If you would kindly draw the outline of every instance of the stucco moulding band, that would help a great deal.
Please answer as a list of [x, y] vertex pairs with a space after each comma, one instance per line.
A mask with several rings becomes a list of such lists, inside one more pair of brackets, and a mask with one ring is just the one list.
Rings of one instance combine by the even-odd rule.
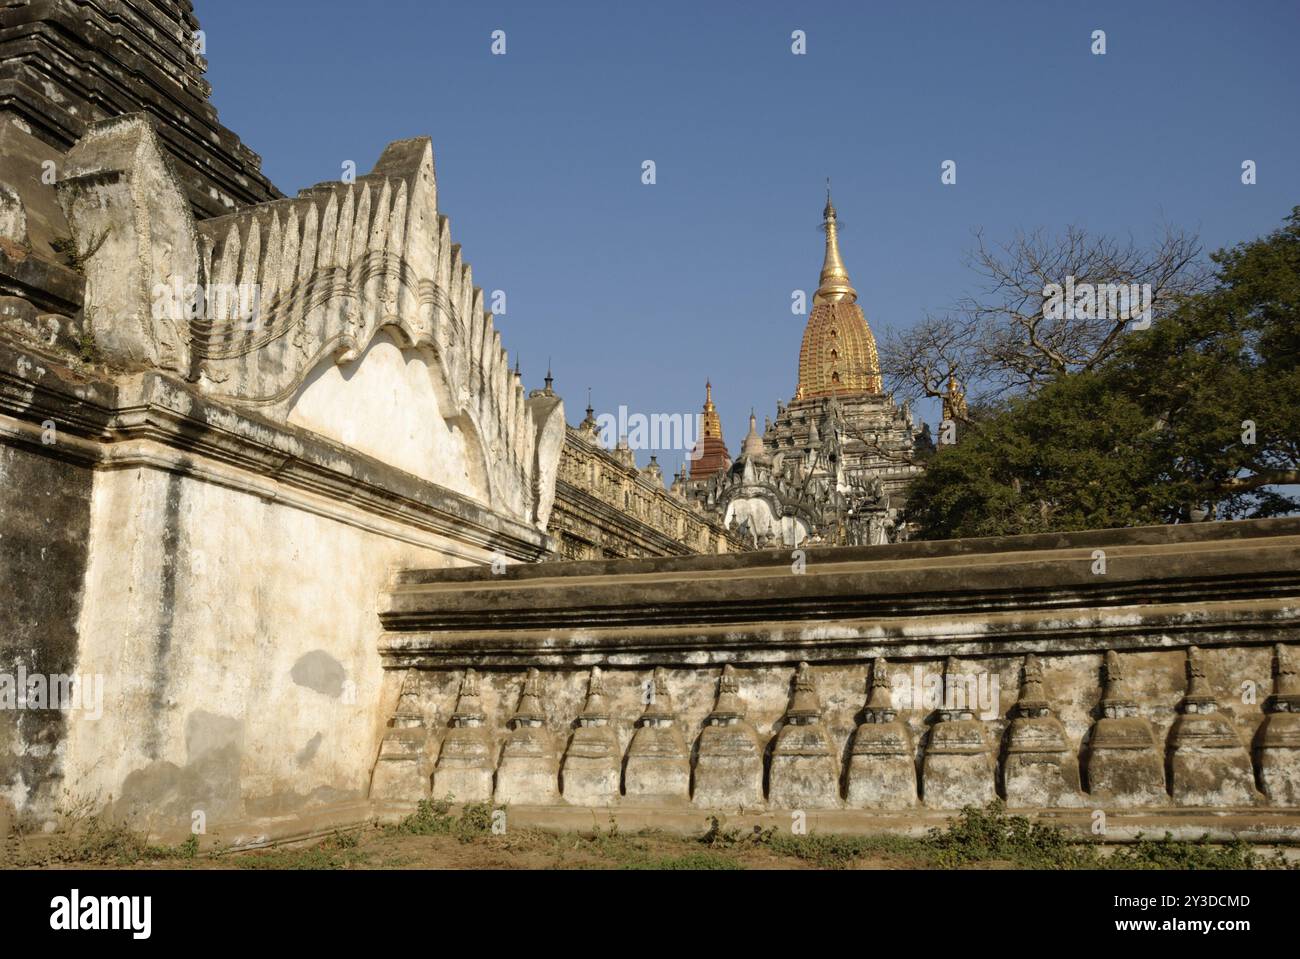
[[[531, 561], [548, 551], [550, 538], [536, 529], [504, 517], [463, 496], [299, 428], [278, 425], [203, 398], [163, 374], [145, 373], [106, 382], [80, 376], [45, 358], [29, 356], [0, 344], [0, 433], [45, 452], [102, 470], [148, 468], [182, 473], [266, 499], [278, 501], [412, 542], [460, 552], [454, 544], [472, 548], [463, 555], [481, 559], [481, 551], [499, 551], [508, 558]], [[44, 444], [42, 423], [51, 419], [59, 426], [56, 444]]]
[[[477, 571], [413, 571], [396, 573], [380, 603], [381, 648], [389, 666], [554, 666], [816, 662], [982, 655], [1011, 655], [1291, 642], [1300, 637], [1300, 519], [1286, 519], [1073, 534], [1045, 542], [1039, 536], [985, 540], [982, 553], [967, 541], [808, 554], [808, 574], [791, 574], [787, 551], [727, 556], [513, 568], [494, 578]], [[1103, 577], [1091, 573], [1091, 554], [1097, 540], [1105, 541], [1110, 570]], [[1032, 561], [1022, 551], [1037, 548]]]

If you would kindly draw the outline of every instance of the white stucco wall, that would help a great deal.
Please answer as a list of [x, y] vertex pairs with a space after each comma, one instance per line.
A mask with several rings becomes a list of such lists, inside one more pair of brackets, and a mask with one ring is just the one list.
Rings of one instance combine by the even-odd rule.
[[361, 356], [343, 366], [326, 359], [308, 378], [289, 409], [288, 424], [305, 427], [422, 478], [487, 503], [489, 496], [478, 440], [458, 423], [445, 420], [447, 406], [435, 361], [422, 350], [401, 348], [389, 333], [379, 333]]
[[77, 800], [129, 813], [140, 827], [184, 834], [196, 810], [205, 814], [208, 833], [234, 839], [256, 828], [256, 820], [364, 798], [384, 721], [396, 700], [397, 689], [386, 689], [377, 651], [376, 597], [394, 565], [435, 567], [460, 564], [430, 538], [424, 545], [403, 540], [412, 532], [340, 509], [333, 518], [205, 481], [147, 468], [97, 473], [93, 498], [91, 556], [80, 626], [82, 645], [79, 674], [104, 677], [104, 713], [98, 720], [74, 713], [66, 740], [65, 779]]

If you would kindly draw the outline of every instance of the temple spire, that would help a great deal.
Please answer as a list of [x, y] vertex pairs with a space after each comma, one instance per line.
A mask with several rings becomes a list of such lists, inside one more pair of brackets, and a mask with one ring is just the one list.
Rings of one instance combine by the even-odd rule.
[[703, 409], [703, 435], [716, 437], [720, 440], [722, 436], [720, 418], [712, 397], [711, 381], [706, 381], [706, 399]]
[[757, 431], [756, 422], [756, 416], [752, 408], [749, 420], [749, 430], [742, 444], [742, 456], [748, 458], [763, 456], [766, 452], [764, 441]]
[[713, 476], [717, 471], [730, 465], [731, 459], [722, 436], [722, 428], [719, 414], [712, 398], [711, 381], [706, 381], [706, 398], [699, 422], [701, 431], [700, 436], [693, 448], [689, 458], [691, 463], [690, 474], [692, 480], [702, 480]]
[[826, 237], [825, 259], [820, 277], [820, 284], [813, 302], [834, 302], [841, 301], [856, 302], [857, 294], [851, 283], [839, 251], [837, 214], [831, 198], [829, 177], [827, 183], [827, 201], [823, 213], [823, 227]]
[[586, 410], [586, 417], [580, 425], [580, 428], [586, 431], [593, 436], [598, 435], [599, 431], [598, 423], [594, 415], [594, 408], [592, 404], [592, 389], [588, 386], [588, 402]]

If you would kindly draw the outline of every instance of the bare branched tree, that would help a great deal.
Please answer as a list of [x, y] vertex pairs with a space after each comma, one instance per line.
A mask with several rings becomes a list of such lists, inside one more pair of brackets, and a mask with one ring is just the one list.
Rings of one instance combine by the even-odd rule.
[[880, 351], [882, 374], [891, 383], [898, 398], [914, 402], [921, 398], [939, 399], [945, 394], [950, 378], [965, 384], [982, 376], [978, 325], [970, 322], [964, 322], [955, 314], [939, 316], [928, 314], [918, 323], [904, 331], [889, 330]]
[[1167, 225], [1158, 240], [1148, 248], [1070, 226], [1059, 236], [1051, 236], [1041, 229], [1028, 234], [1019, 232], [1005, 245], [991, 246], [979, 230], [967, 263], [983, 280], [981, 289], [941, 315], [929, 315], [910, 329], [888, 332], [882, 350], [881, 369], [899, 395], [911, 399], [942, 397], [950, 375], [962, 383], [974, 403], [994, 401], [1008, 395], [1033, 391], [1060, 375], [1090, 370], [1114, 353], [1132, 319], [1111, 309], [1045, 311], [1050, 285], [1089, 284], [1095, 288], [1149, 286], [1152, 321], [1172, 310], [1184, 297], [1207, 288], [1211, 274], [1198, 236]]

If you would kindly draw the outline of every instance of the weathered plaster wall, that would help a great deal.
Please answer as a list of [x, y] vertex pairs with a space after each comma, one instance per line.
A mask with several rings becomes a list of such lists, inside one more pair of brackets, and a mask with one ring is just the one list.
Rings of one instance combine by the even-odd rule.
[[204, 813], [208, 835], [251, 836], [258, 832], [256, 820], [364, 798], [382, 724], [381, 703], [391, 705], [374, 643], [377, 595], [390, 568], [401, 565], [452, 562], [433, 544], [417, 545], [344, 518], [327, 518], [242, 492], [159, 470], [131, 469], [98, 473], [93, 506], [91, 559], [79, 627], [83, 639], [78, 671], [105, 677], [105, 714], [97, 722], [81, 718], [69, 724], [65, 779], [77, 796], [97, 807], [112, 799], [115, 811], [158, 834], [187, 832], [194, 812]]
[[153, 469], [122, 469], [97, 474], [85, 602], [78, 625], [84, 641], [78, 670], [106, 677], [104, 718], [70, 725], [65, 777], [82, 798], [108, 803], [149, 829], [185, 831], [195, 810], [206, 813], [208, 833], [253, 830], [250, 821], [364, 797], [383, 722], [396, 693], [386, 692], [375, 642], [377, 596], [390, 569], [415, 564], [455, 564], [432, 542], [408, 543], [409, 531], [375, 525], [359, 515], [324, 517], [237, 490]]
[[77, 620], [81, 605], [92, 482], [90, 472], [74, 463], [30, 449], [0, 444], [0, 582], [4, 591], [0, 607], [0, 676], [12, 678], [13, 686], [0, 688], [0, 700], [12, 695], [14, 703], [0, 702], [0, 801], [18, 809], [51, 805], [58, 797], [65, 715], [57, 710], [17, 708], [19, 668], [42, 674], [71, 674], [77, 659]]
[[311, 374], [290, 407], [286, 422], [309, 429], [420, 477], [487, 503], [489, 497], [481, 447], [467, 421], [449, 422], [443, 419], [449, 406], [439, 372], [430, 366], [422, 350], [404, 349], [387, 333], [380, 333], [359, 358], [341, 366], [328, 359]]
[[[382, 670], [376, 643], [378, 598], [393, 569], [532, 559], [546, 551], [546, 535], [461, 495], [295, 426], [282, 426], [200, 398], [181, 382], [153, 374], [107, 378], [83, 375], [0, 344], [0, 569], [16, 596], [0, 611], [1, 671], [68, 675], [103, 690], [98, 707], [1, 710], [3, 797], [27, 829], [43, 829], [63, 810], [108, 810], [159, 836], [183, 837], [202, 813], [205, 834], [228, 842], [301, 833], [314, 823], [363, 820], [373, 759], [399, 690]], [[422, 448], [435, 460], [449, 453], [430, 440]], [[387, 385], [368, 378], [360, 381], [383, 396]], [[357, 406], [374, 412], [383, 403], [363, 397]]]

